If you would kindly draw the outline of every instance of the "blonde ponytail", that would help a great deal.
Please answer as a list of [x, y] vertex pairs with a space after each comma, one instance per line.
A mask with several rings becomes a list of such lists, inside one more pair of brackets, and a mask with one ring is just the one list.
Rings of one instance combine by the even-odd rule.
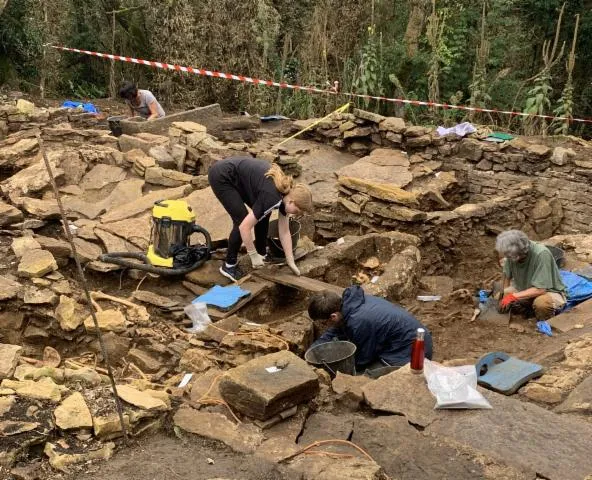
[[283, 195], [288, 194], [293, 187], [293, 180], [292, 176], [285, 175], [281, 169], [278, 164], [272, 164], [271, 168], [268, 171], [265, 176], [272, 179], [277, 190]]

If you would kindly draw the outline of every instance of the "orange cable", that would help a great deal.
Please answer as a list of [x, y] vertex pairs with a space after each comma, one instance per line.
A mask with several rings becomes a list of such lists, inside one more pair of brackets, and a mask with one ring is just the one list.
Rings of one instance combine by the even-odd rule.
[[[295, 453], [285, 458], [283, 461], [286, 461], [299, 455], [304, 453], [313, 448], [321, 445], [334, 443], [347, 445], [353, 447], [361, 453], [372, 462], [376, 463], [374, 459], [363, 449], [354, 443], [347, 440], [333, 439], [327, 440], [322, 440], [314, 442]], [[329, 453], [328, 451], [324, 453]]]

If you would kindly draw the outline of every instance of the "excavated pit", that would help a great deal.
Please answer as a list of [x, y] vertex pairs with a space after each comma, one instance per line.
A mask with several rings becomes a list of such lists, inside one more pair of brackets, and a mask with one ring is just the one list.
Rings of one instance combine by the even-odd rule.
[[[589, 372], [589, 326], [549, 338], [536, 333], [533, 319], [514, 318], [508, 327], [472, 321], [475, 294], [499, 278], [500, 270], [494, 247], [496, 234], [508, 228], [520, 228], [539, 241], [556, 235], [590, 231], [587, 198], [588, 191], [585, 159], [590, 149], [581, 145], [542, 145], [543, 139], [519, 139], [500, 147], [485, 142], [483, 135], [466, 139], [438, 137], [427, 128], [406, 126], [402, 120], [359, 111], [324, 122], [311, 132], [315, 140], [294, 140], [278, 150], [273, 147], [290, 133], [290, 122], [258, 127], [257, 119], [228, 121], [210, 136], [199, 125], [187, 123], [171, 127], [168, 136], [128, 136], [115, 140], [91, 118], [81, 126], [62, 111], [41, 131], [59, 175], [59, 185], [82, 252], [85, 274], [105, 328], [103, 333], [117, 382], [126, 385], [125, 413], [132, 436], [152, 434], [171, 422], [169, 409], [196, 407], [207, 393], [216, 394], [215, 379], [225, 371], [287, 347], [300, 357], [325, 326], [312, 323], [305, 313], [311, 289], [291, 287], [253, 275], [243, 285], [257, 293], [233, 314], [211, 312], [215, 325], [193, 335], [184, 330], [192, 325], [182, 308], [215, 284], [228, 284], [217, 270], [225, 255], [220, 249], [209, 263], [184, 278], [159, 278], [134, 270], [113, 270], [97, 261], [99, 253], [121, 247], [143, 251], [148, 243], [150, 206], [159, 193], [185, 199], [196, 209], [199, 223], [211, 232], [216, 246], [223, 247], [229, 228], [228, 218], [208, 187], [204, 174], [212, 163], [226, 156], [248, 153], [277, 163], [314, 189], [316, 212], [302, 224], [308, 254], [297, 262], [303, 276], [340, 288], [359, 283], [367, 293], [382, 296], [407, 308], [433, 332], [435, 360], [471, 363], [490, 351], [501, 351], [526, 359], [538, 359], [551, 369], [549, 376], [518, 393], [520, 398], [550, 408], [560, 403]], [[82, 452], [109, 456], [109, 440], [120, 442], [113, 400], [105, 376], [105, 366], [72, 259], [52, 202], [54, 194], [35, 167], [37, 148], [25, 133], [0, 145], [6, 153], [0, 171], [5, 211], [0, 238], [0, 268], [4, 285], [15, 291], [0, 303], [0, 343], [22, 346], [20, 364], [12, 375], [20, 381], [45, 381], [47, 398], [28, 400], [8, 410], [26, 428], [36, 412], [56, 409], [59, 392], [81, 393], [95, 424], [70, 431], [38, 413], [43, 432], [11, 435], [11, 445], [25, 445], [15, 461], [43, 456], [44, 448], [63, 462]], [[401, 414], [386, 417], [364, 404], [359, 378], [348, 380], [358, 385], [344, 393], [320, 371], [319, 397], [300, 407], [296, 417], [264, 432], [271, 438], [262, 447], [266, 461], [272, 458], [276, 440], [300, 445], [329, 435], [370, 445], [392, 475], [400, 467], [387, 456], [388, 445], [371, 444], [377, 427], [388, 440], [399, 432], [421, 444], [418, 433]], [[27, 237], [55, 256], [57, 271], [32, 278], [16, 275], [20, 262], [13, 241], [20, 241]], [[567, 248], [568, 266], [583, 266], [592, 260], [592, 242], [585, 236], [555, 236], [552, 244]], [[457, 478], [482, 478], [482, 464], [471, 458], [457, 467]], [[199, 435], [221, 441], [237, 451], [256, 448], [233, 435], [222, 439], [209, 436], [225, 428], [202, 431]], [[220, 403], [199, 409], [227, 426], [232, 417]], [[59, 368], [46, 366], [46, 347], [54, 347], [62, 358]], [[429, 468], [458, 455], [456, 451], [441, 451], [428, 459]], [[177, 387], [186, 372], [194, 372], [190, 391]], [[439, 301], [420, 302], [417, 295], [438, 295]], [[171, 155], [183, 153], [182, 173]], [[5, 389], [0, 398], [17, 396]]]

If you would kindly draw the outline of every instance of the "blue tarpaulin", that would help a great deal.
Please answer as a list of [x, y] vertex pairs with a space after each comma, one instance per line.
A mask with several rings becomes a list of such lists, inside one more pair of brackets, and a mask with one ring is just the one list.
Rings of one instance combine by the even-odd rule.
[[75, 101], [67, 100], [62, 104], [62, 108], [81, 108], [84, 112], [89, 113], [99, 113], [99, 111], [95, 105], [91, 103], [86, 103]]
[[592, 281], [584, 277], [569, 271], [561, 270], [560, 271], [561, 278], [567, 289], [567, 302], [564, 310], [567, 310], [584, 301], [592, 298]]

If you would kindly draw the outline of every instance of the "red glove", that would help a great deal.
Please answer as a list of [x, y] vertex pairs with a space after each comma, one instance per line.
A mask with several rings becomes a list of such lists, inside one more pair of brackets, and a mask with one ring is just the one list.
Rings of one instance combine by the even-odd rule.
[[513, 294], [506, 294], [502, 299], [500, 303], [501, 308], [506, 308], [511, 304], [520, 300]]

